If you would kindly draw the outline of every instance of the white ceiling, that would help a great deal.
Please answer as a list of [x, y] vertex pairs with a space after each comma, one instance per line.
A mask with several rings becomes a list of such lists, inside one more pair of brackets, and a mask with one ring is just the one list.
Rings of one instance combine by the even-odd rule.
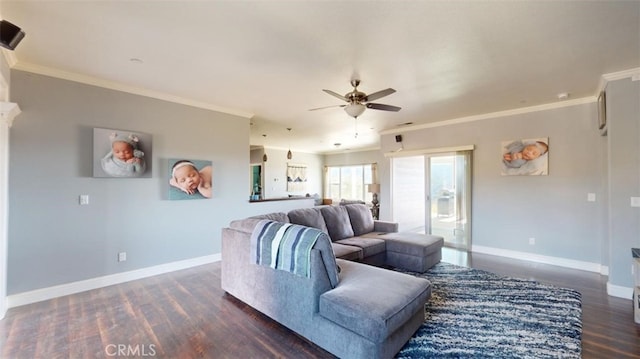
[[[343, 143], [339, 150], [378, 147], [379, 132], [410, 122], [420, 124], [558, 102], [557, 94], [567, 92], [572, 100], [596, 95], [602, 75], [640, 67], [640, 1], [239, 1], [0, 1], [0, 16], [22, 28], [27, 34], [13, 54], [16, 68], [67, 78], [207, 107], [252, 118], [251, 144], [310, 152], [336, 151], [335, 142]], [[321, 91], [325, 88], [343, 94], [352, 90], [349, 81], [355, 75], [363, 81], [358, 89], [368, 94], [390, 87], [398, 92], [373, 102], [403, 107], [399, 113], [367, 109], [357, 121], [358, 138], [354, 138], [356, 123], [340, 107], [308, 112], [312, 108], [342, 104], [340, 100]]]

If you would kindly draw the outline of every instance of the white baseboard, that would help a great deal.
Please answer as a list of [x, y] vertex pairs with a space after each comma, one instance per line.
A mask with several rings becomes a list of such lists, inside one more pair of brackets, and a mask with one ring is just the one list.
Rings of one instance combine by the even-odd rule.
[[489, 247], [472, 245], [472, 252], [488, 254], [539, 263], [549, 264], [569, 268], [599, 273], [604, 271], [608, 271], [608, 268], [603, 268], [602, 264], [573, 260], [564, 258], [547, 256], [540, 255], [529, 253]]
[[81, 292], [135, 280], [197, 266], [216, 262], [221, 260], [221, 253], [205, 256], [148, 267], [136, 270], [98, 277], [35, 290], [11, 295], [7, 297], [7, 302], [8, 308], [11, 308], [54, 298]]
[[6, 297], [2, 297], [1, 299], [0, 297], [0, 320], [4, 319], [6, 312], [8, 308], [7, 299]]
[[[602, 275], [609, 275], [609, 267], [596, 263], [580, 261], [557, 257], [546, 256], [528, 253], [489, 247], [472, 245], [472, 252], [482, 253], [487, 254], [534, 262], [555, 265], [563, 267], [598, 273]], [[633, 288], [617, 286], [607, 283], [607, 294], [611, 296], [627, 299], [632, 299]]]
[[614, 285], [608, 282], [607, 283], [607, 293], [608, 295], [621, 298], [631, 300], [633, 299], [633, 288], [626, 287]]

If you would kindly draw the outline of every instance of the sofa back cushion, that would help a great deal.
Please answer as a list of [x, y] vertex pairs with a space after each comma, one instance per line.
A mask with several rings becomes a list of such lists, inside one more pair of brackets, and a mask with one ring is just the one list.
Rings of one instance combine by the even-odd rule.
[[288, 223], [289, 221], [286, 213], [280, 212], [274, 212], [276, 213], [271, 213], [253, 216], [245, 219], [233, 220], [229, 225], [230, 228], [238, 230], [245, 233], [252, 233], [257, 223], [264, 219], [272, 220], [280, 222]]
[[355, 236], [359, 236], [368, 233], [372, 232], [374, 229], [374, 222], [372, 214], [370, 210], [366, 205], [362, 204], [350, 204], [345, 206], [347, 210], [351, 225]]
[[347, 238], [353, 237], [354, 233], [351, 224], [347, 210], [344, 206], [328, 206], [322, 208], [320, 210], [327, 226], [329, 237], [330, 235], [332, 241], [335, 241]]
[[252, 233], [257, 224], [263, 219], [253, 218], [246, 218], [244, 219], [234, 220], [230, 222], [229, 227], [230, 228], [246, 233]]
[[[274, 221], [264, 219], [257, 223], [250, 237], [250, 257], [252, 263], [268, 266], [274, 269], [287, 271], [299, 276], [308, 278], [315, 273], [322, 276], [326, 274], [333, 289], [337, 286], [339, 279], [337, 266], [330, 238], [326, 233], [312, 227]], [[314, 262], [312, 258], [312, 250], [318, 250], [322, 263]]]
[[319, 209], [317, 208], [301, 208], [299, 209], [295, 209], [289, 212], [288, 213], [289, 222], [295, 224], [302, 225], [318, 229], [325, 233], [329, 234], [325, 221]]
[[263, 214], [250, 217], [248, 218], [264, 219], [276, 221], [278, 222], [289, 223], [289, 220], [287, 214], [282, 212], [275, 212], [273, 213]]

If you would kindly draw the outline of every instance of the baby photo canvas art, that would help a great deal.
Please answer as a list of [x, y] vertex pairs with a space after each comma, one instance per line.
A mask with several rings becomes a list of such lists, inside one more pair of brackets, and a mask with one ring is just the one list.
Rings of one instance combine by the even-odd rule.
[[212, 198], [212, 161], [202, 160], [178, 159], [169, 159], [168, 167], [169, 169], [169, 200], [200, 199]]
[[100, 177], [131, 178], [151, 177], [151, 163], [152, 137], [150, 134], [128, 130], [123, 130], [100, 128], [94, 128], [93, 133], [93, 177]]
[[526, 139], [506, 141], [502, 141], [502, 175], [548, 175], [548, 164], [549, 142], [548, 138], [533, 138], [531, 139]]

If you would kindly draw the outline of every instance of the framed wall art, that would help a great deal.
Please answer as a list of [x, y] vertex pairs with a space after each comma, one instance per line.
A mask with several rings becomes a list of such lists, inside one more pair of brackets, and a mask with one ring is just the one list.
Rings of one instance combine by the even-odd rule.
[[213, 180], [212, 161], [205, 160], [184, 159], [168, 159], [168, 165], [169, 171], [168, 175], [169, 189], [169, 200], [176, 200], [205, 199], [212, 197], [213, 188], [212, 178]]
[[292, 164], [288, 163], [287, 166], [287, 192], [302, 192], [306, 190], [307, 178], [307, 166], [300, 164]]
[[136, 131], [100, 128], [93, 128], [93, 177], [134, 178], [146, 178], [151, 177], [152, 153], [152, 135]]
[[501, 166], [501, 175], [548, 175], [548, 165], [549, 143], [548, 138], [532, 138], [528, 139], [512, 140], [502, 142]]

